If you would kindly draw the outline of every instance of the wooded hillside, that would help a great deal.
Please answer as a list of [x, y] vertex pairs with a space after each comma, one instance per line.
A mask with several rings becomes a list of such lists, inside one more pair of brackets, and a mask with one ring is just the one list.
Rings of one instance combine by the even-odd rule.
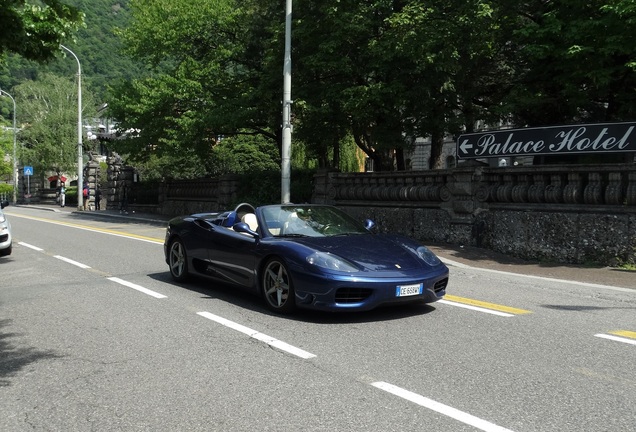
[[[140, 73], [139, 63], [122, 54], [122, 45], [120, 40], [115, 34], [116, 29], [126, 27], [130, 21], [129, 0], [63, 0], [66, 4], [76, 7], [85, 15], [86, 27], [79, 30], [77, 34], [63, 43], [74, 52], [80, 60], [82, 68], [83, 82], [99, 101], [104, 99], [107, 86], [121, 79], [131, 79]], [[49, 72], [59, 75], [73, 77], [77, 72], [77, 65], [73, 58], [65, 58], [61, 50], [59, 56], [47, 64], [42, 64], [27, 60], [15, 54], [8, 56], [6, 65], [0, 64], [0, 89], [10, 89], [26, 80], [35, 80], [43, 74]]]

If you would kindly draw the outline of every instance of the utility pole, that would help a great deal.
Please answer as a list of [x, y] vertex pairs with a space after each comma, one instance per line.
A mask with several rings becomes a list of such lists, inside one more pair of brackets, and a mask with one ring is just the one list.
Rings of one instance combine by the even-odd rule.
[[291, 34], [292, 12], [292, 0], [286, 0], [285, 41], [284, 66], [283, 74], [284, 78], [282, 124], [282, 149], [281, 154], [282, 158], [281, 165], [281, 203], [290, 203], [290, 184], [291, 162], [291, 137], [292, 133], [291, 114], [291, 107], [292, 103], [291, 96]]
[[60, 44], [60, 47], [69, 52], [75, 59], [77, 63], [78, 69], [78, 126], [77, 125], [78, 133], [78, 146], [77, 150], [78, 156], [78, 180], [77, 184], [78, 210], [80, 211], [84, 210], [83, 205], [83, 198], [82, 194], [83, 186], [83, 155], [82, 132], [82, 97], [81, 74], [81, 66], [78, 57], [68, 48]]

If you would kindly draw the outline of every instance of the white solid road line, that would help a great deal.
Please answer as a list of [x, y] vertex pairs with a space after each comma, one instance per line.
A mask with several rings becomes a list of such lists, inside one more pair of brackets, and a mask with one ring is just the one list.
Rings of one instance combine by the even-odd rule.
[[227, 327], [236, 330], [271, 346], [299, 357], [305, 359], [316, 357], [315, 355], [276, 339], [242, 325], [213, 314], [208, 312], [198, 312], [197, 314], [205, 318], [209, 319]]
[[391, 384], [384, 382], [375, 382], [370, 385], [422, 406], [452, 418], [466, 424], [487, 432], [511, 432], [510, 430], [499, 426], [464, 412], [422, 396]]

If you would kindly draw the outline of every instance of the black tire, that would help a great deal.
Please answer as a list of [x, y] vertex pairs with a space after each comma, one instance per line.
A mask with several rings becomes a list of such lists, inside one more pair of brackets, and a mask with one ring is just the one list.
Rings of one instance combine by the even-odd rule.
[[11, 255], [12, 251], [12, 245], [9, 246], [9, 247], [3, 250], [0, 250], [0, 256], [7, 256]]
[[168, 251], [168, 264], [171, 275], [174, 280], [180, 282], [185, 281], [188, 277], [188, 264], [187, 255], [185, 247], [180, 239], [177, 238], [171, 242]]
[[284, 262], [278, 258], [272, 258], [266, 263], [260, 276], [262, 293], [268, 308], [278, 313], [289, 313], [296, 309], [295, 298], [295, 293], [289, 272]]

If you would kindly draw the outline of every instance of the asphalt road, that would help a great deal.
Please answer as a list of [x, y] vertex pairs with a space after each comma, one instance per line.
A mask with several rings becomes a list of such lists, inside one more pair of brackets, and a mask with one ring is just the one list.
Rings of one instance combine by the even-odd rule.
[[0, 262], [0, 431], [350, 431], [636, 431], [636, 283], [628, 273], [602, 269], [577, 269], [506, 262], [470, 248], [436, 248], [452, 268], [447, 299], [432, 305], [382, 309], [362, 314], [332, 314], [301, 312], [291, 318], [270, 314], [259, 298], [206, 282], [172, 283], [162, 256], [163, 225], [132, 218], [10, 207], [5, 209], [14, 227], [14, 253]]

